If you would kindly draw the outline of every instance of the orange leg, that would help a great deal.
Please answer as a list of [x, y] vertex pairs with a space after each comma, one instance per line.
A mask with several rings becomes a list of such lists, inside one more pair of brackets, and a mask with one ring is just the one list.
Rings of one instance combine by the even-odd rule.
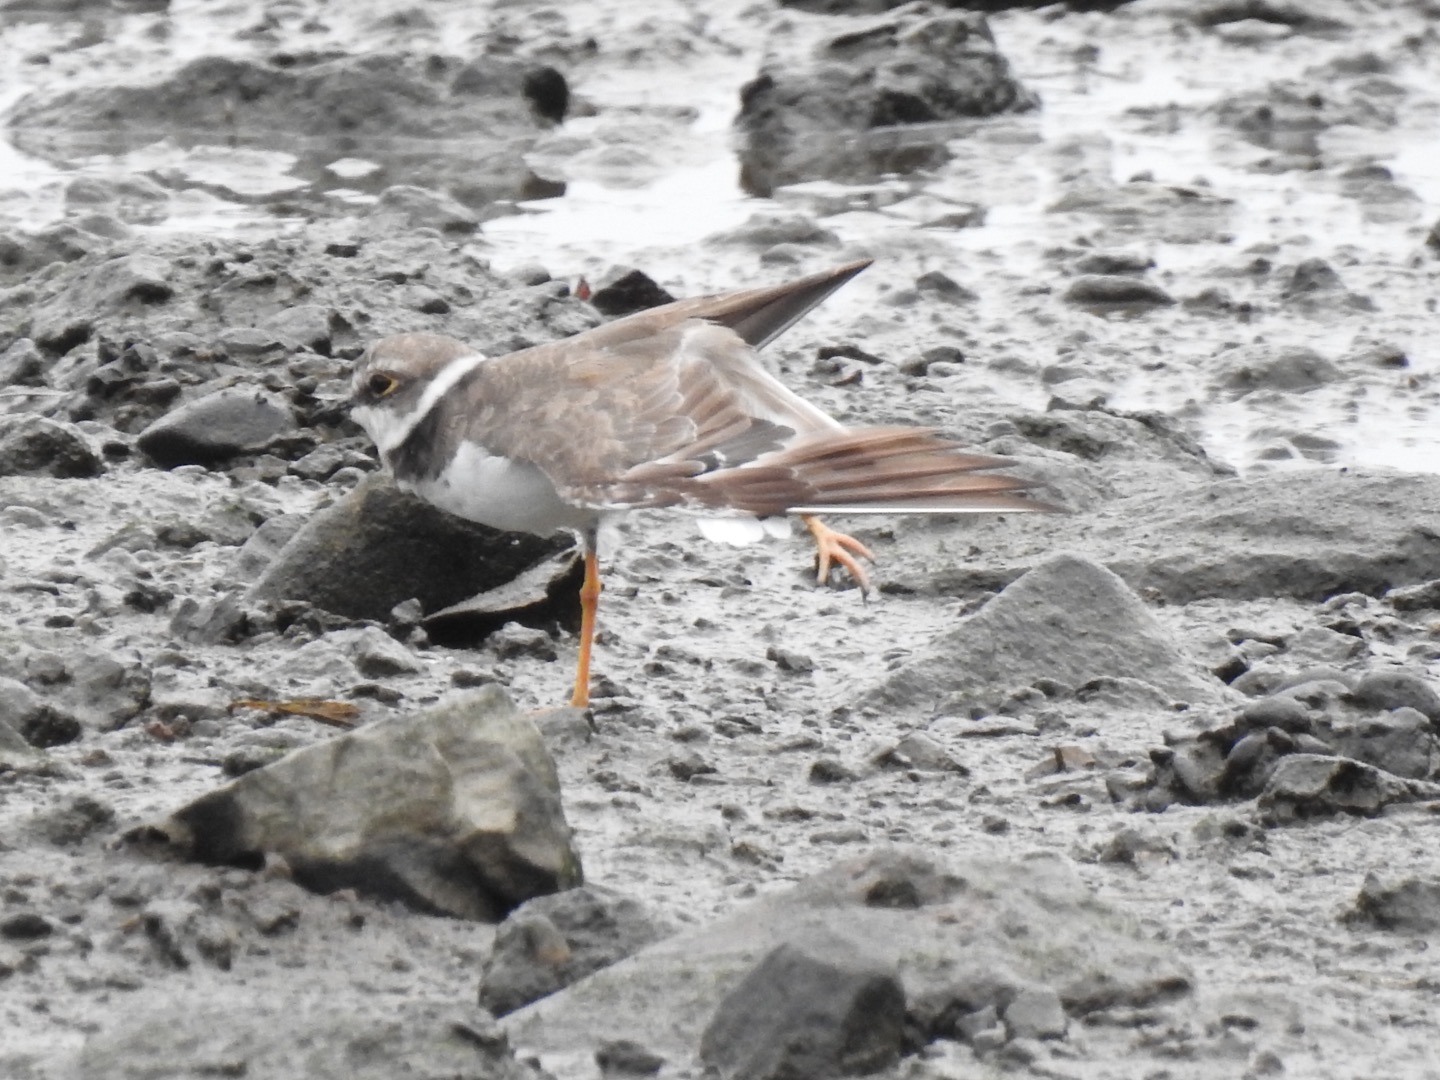
[[578, 662], [573, 695], [570, 703], [572, 707], [585, 708], [589, 705], [590, 665], [595, 629], [595, 619], [602, 588], [599, 571], [598, 557], [593, 545], [587, 544], [584, 558], [585, 566], [585, 576], [580, 592], [582, 616]]
[[800, 516], [817, 543], [817, 583], [824, 584], [828, 579], [832, 562], [844, 568], [856, 582], [865, 596], [869, 595], [871, 588], [868, 576], [855, 557], [860, 556], [868, 560], [874, 561], [874, 555], [864, 544], [850, 536], [832, 529], [817, 516], [805, 514]]

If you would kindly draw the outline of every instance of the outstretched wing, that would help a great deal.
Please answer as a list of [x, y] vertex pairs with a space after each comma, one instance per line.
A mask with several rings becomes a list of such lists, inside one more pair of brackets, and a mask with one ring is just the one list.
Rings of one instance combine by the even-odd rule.
[[539, 466], [564, 500], [600, 508], [674, 505], [687, 499], [674, 484], [712, 471], [734, 467], [783, 448], [797, 434], [793, 427], [754, 413], [743, 394], [720, 375], [716, 354], [751, 350], [732, 330], [695, 320], [643, 337], [600, 346], [584, 335], [483, 363], [453, 391], [467, 396], [466, 408], [450, 413], [466, 426], [463, 434], [493, 453]]

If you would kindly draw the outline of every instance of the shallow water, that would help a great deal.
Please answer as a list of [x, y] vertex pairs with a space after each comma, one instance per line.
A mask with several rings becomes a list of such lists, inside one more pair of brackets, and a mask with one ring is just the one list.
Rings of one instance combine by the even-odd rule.
[[[1315, 141], [1331, 167], [1321, 174], [1257, 169], [1272, 153], [1212, 121], [1215, 101], [1359, 52], [1354, 45], [1258, 25], [1223, 35], [1178, 29], [1166, 20], [1130, 16], [1004, 14], [991, 24], [1023, 82], [1044, 100], [1039, 112], [967, 125], [949, 142], [951, 161], [928, 172], [877, 185], [802, 185], [761, 199], [742, 192], [730, 125], [741, 88], [770, 44], [831, 23], [745, 11], [704, 16], [678, 1], [636, 14], [593, 6], [546, 15], [560, 44], [625, 26], [655, 36], [655, 56], [637, 52], [626, 64], [578, 62], [569, 73], [575, 98], [589, 106], [537, 145], [531, 159], [543, 176], [566, 180], [564, 196], [520, 203], [482, 225], [480, 243], [497, 271], [536, 261], [560, 276], [596, 275], [612, 264], [637, 265], [676, 293], [716, 290], [744, 279], [754, 261], [701, 243], [757, 213], [798, 208], [818, 215], [850, 251], [894, 258], [913, 245], [922, 269], [941, 267], [964, 284], [998, 278], [1063, 289], [1050, 252], [1059, 244], [1138, 248], [1153, 258], [1163, 282], [1180, 296], [1262, 251], [1279, 266], [1317, 254], [1338, 265], [1349, 288], [1377, 299], [1376, 317], [1346, 321], [1258, 318], [1253, 333], [1222, 319], [1208, 333], [1160, 311], [1142, 320], [1061, 316], [1062, 325], [1088, 338], [1091, 349], [1163, 348], [1167, 363], [1143, 362], [1105, 376], [1110, 407], [1183, 415], [1211, 455], [1243, 470], [1314, 464], [1435, 470], [1440, 348], [1428, 331], [1433, 274], [1415, 265], [1424, 231], [1440, 206], [1440, 158], [1432, 152], [1438, 114], [1434, 62], [1403, 46], [1404, 23], [1379, 18], [1365, 46], [1386, 59], [1399, 122], [1389, 130], [1329, 127]], [[0, 214], [30, 230], [63, 217], [65, 184], [76, 175], [145, 174], [176, 192], [165, 220], [139, 229], [267, 236], [303, 219], [274, 205], [296, 195], [321, 193], [338, 212], [363, 212], [381, 188], [366, 157], [314, 146], [229, 147], [178, 134], [126, 152], [82, 154], [56, 166], [0, 141]], [[173, 68], [201, 55], [266, 53], [266, 38], [241, 34], [262, 21], [262, 6], [179, 3], [167, 17], [106, 15], [96, 31], [102, 43], [68, 52], [55, 46], [76, 36], [73, 23], [21, 22], [0, 33], [0, 109], [36, 85], [78, 85]], [[1256, 395], [1232, 401], [1208, 388], [1207, 361], [1223, 344], [1251, 340], [1314, 347], [1332, 358], [1377, 339], [1396, 342], [1410, 359], [1404, 371], [1371, 372], [1279, 403]], [[1225, 243], [1175, 242], [1146, 225], [1130, 230], [1048, 210], [1078, 177], [1109, 186], [1139, 176], [1224, 197]], [[324, 30], [307, 30], [306, 47], [396, 47], [395, 35], [375, 28], [390, 5], [375, 2], [324, 14]], [[473, 43], [505, 23], [505, 10], [433, 12], [438, 25], [397, 44], [473, 53]], [[1333, 175], [1357, 163], [1384, 165], [1419, 200], [1380, 220]], [[905, 197], [961, 203], [971, 196], [987, 213], [980, 229], [919, 229], [900, 203]], [[1263, 450], [1276, 431], [1337, 442], [1335, 449], [1278, 459]], [[1020, 408], [1044, 407], [1048, 394], [1031, 381], [994, 378], [987, 389]], [[981, 291], [977, 323], [1009, 326], [1015, 290]], [[1036, 365], [1045, 363], [1053, 344], [1030, 334]], [[454, 145], [420, 146], [417, 153], [465, 153]], [[688, 50], [684, 64], [666, 58], [675, 41]], [[45, 51], [49, 64], [24, 62]]]

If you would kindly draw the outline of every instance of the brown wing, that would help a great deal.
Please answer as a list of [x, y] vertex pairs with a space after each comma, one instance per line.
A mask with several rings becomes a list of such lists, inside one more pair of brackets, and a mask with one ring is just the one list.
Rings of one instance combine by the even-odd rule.
[[1014, 465], [1008, 459], [966, 452], [928, 428], [879, 427], [808, 434], [779, 451], [763, 455], [744, 467], [718, 470], [680, 481], [688, 504], [735, 510], [762, 516], [791, 512], [821, 513], [856, 512], [957, 513], [1004, 511], [1055, 511], [1056, 507], [1023, 494], [1034, 482], [995, 471]]
[[686, 501], [674, 482], [748, 461], [782, 448], [795, 430], [750, 414], [741, 395], [719, 378], [706, 357], [716, 349], [749, 350], [732, 331], [695, 320], [644, 337], [600, 345], [588, 334], [488, 361], [455, 390], [467, 397], [467, 408], [452, 413], [465, 428], [463, 434], [495, 453], [538, 465], [566, 500], [593, 506], [657, 506]]

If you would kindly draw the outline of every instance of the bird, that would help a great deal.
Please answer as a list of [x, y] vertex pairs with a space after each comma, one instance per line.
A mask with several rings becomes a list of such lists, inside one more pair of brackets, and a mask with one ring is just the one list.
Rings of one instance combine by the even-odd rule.
[[730, 540], [756, 538], [777, 518], [799, 515], [817, 541], [819, 580], [826, 581], [832, 561], [846, 567], [866, 593], [869, 582], [856, 557], [874, 558], [861, 542], [824, 524], [823, 514], [1033, 512], [1057, 509], [1029, 493], [1035, 482], [1007, 473], [1011, 459], [968, 452], [933, 428], [898, 426], [847, 427], [789, 389], [763, 366], [756, 353], [872, 262], [867, 258], [780, 284], [684, 299], [632, 314], [563, 339], [491, 358], [452, 336], [409, 332], [375, 340], [357, 359], [351, 379], [351, 415], [370, 437], [398, 486], [459, 517], [503, 530], [545, 535], [567, 530], [577, 534], [584, 560], [579, 648], [571, 706], [589, 705], [591, 660], [601, 583], [598, 546], [601, 524], [634, 509], [674, 509], [698, 515], [707, 534]]

